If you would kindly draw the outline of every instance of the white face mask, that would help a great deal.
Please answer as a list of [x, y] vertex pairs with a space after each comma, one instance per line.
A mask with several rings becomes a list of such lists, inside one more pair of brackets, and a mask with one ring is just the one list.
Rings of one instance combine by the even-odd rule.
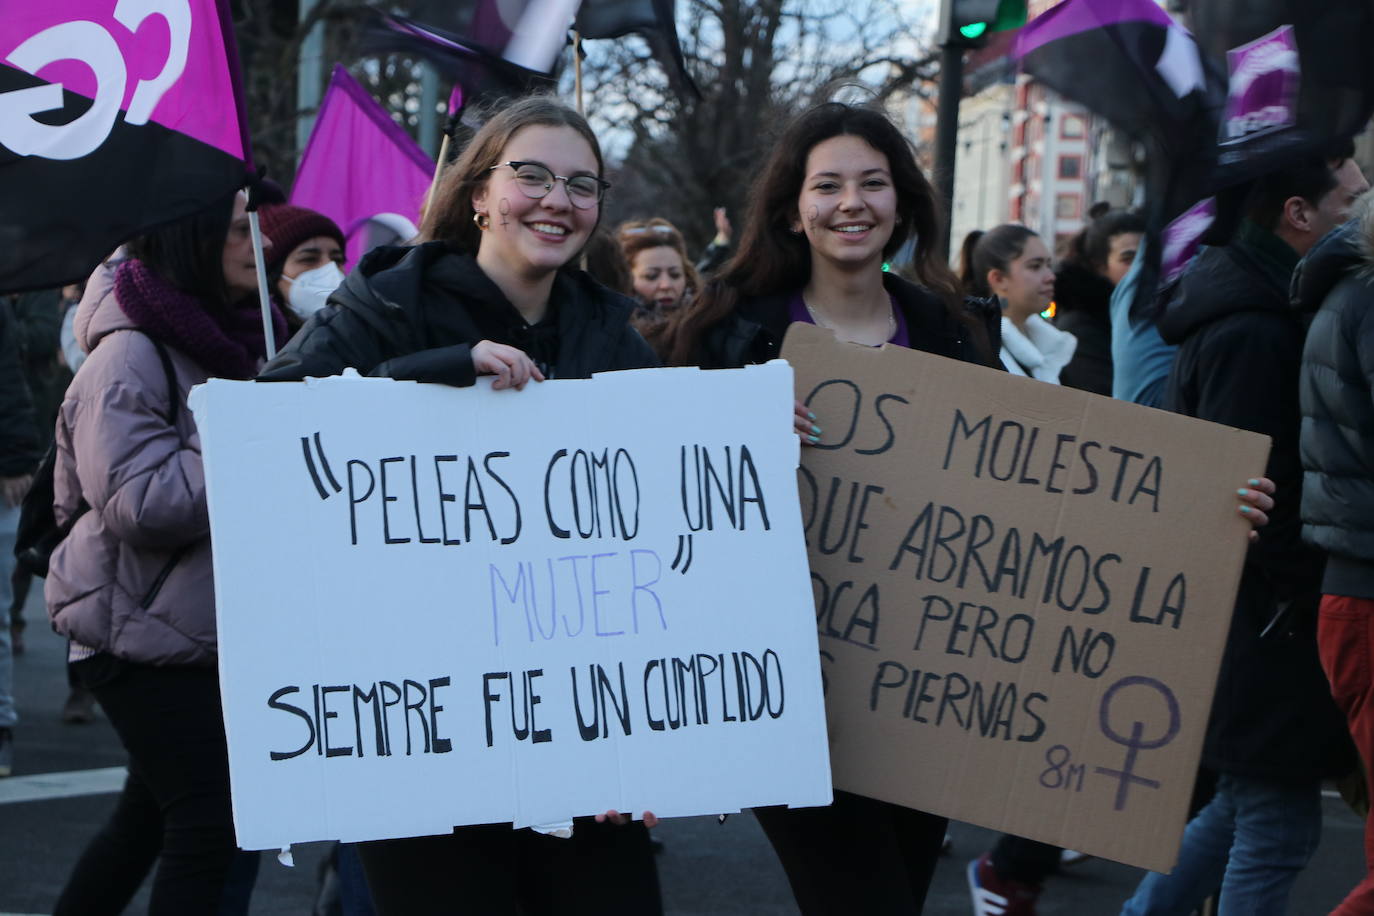
[[324, 306], [329, 295], [338, 288], [345, 278], [343, 273], [337, 264], [331, 260], [322, 266], [303, 272], [293, 279], [285, 277], [289, 285], [288, 303], [291, 309], [301, 320], [308, 320], [317, 311]]

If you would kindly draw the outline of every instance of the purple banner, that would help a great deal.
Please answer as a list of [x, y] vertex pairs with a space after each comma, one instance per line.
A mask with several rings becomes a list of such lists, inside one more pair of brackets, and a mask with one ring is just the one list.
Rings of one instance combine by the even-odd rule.
[[1237, 143], [1257, 135], [1292, 126], [1296, 123], [1296, 106], [1300, 84], [1301, 69], [1294, 29], [1286, 25], [1252, 42], [1228, 51], [1229, 87], [1220, 140], [1224, 144]]
[[1151, 0], [1065, 0], [1028, 23], [1017, 35], [1014, 56], [1020, 58], [1051, 42], [1083, 32], [1123, 22], [1148, 22], [1164, 27], [1177, 26], [1167, 13]]
[[1217, 211], [1215, 199], [1209, 197], [1194, 206], [1170, 223], [1163, 232], [1163, 249], [1161, 259], [1161, 283], [1166, 284], [1178, 277], [1196, 254], [1200, 246], [1199, 240], [1215, 220]]
[[[139, 4], [109, 0], [0, 0], [0, 60], [49, 84], [0, 95], [0, 144], [22, 154], [65, 160], [81, 158], [97, 149], [110, 134], [121, 112], [127, 125], [158, 124], [241, 159], [245, 154], [231, 68], [217, 0], [145, 0]], [[93, 100], [89, 109], [73, 122], [58, 126], [39, 123], [33, 116], [63, 107], [61, 90]]]
[[[289, 202], [324, 213], [348, 233], [377, 214], [396, 213], [418, 225], [423, 202], [433, 176], [434, 162], [343, 67], [336, 64], [313, 131], [306, 146]], [[348, 238], [348, 263], [355, 263], [367, 246], [364, 232]]]

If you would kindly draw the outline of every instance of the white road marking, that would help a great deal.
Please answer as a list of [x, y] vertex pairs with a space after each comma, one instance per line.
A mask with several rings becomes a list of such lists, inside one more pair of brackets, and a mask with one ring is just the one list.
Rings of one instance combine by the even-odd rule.
[[58, 799], [119, 792], [122, 789], [127, 771], [125, 767], [108, 768], [39, 774], [0, 779], [0, 804]]

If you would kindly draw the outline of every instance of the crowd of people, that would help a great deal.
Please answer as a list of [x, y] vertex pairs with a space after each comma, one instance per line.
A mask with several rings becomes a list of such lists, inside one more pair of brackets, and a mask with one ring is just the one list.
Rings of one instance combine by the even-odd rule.
[[[1253, 527], [1179, 866], [1144, 878], [1122, 913], [1187, 915], [1215, 896], [1222, 914], [1280, 914], [1320, 835], [1320, 785], [1374, 755], [1369, 630], [1374, 611], [1374, 421], [1374, 335], [1366, 306], [1374, 292], [1374, 205], [1357, 202], [1368, 186], [1345, 148], [1258, 179], [1233, 241], [1204, 251], [1151, 311], [1132, 310], [1146, 225], [1132, 212], [1099, 209], [1075, 239], [1045, 239], [1024, 225], [997, 225], [964, 241], [958, 275], [937, 247], [945, 215], [910, 143], [880, 110], [832, 102], [813, 107], [789, 123], [758, 170], [737, 231], [721, 208], [712, 245], [694, 261], [682, 233], [662, 214], [602, 228], [607, 181], [599, 139], [580, 115], [546, 96], [514, 102], [490, 118], [438, 181], [416, 238], [345, 264], [345, 235], [326, 216], [276, 200], [262, 210], [277, 356], [268, 361], [244, 193], [130, 242], [77, 290], [5, 301], [0, 309], [0, 564], [0, 601], [13, 623], [0, 629], [0, 777], [11, 772], [17, 721], [10, 690], [12, 652], [22, 651], [24, 575], [10, 576], [18, 505], [50, 440], [55, 521], [68, 532], [52, 552], [44, 593], [54, 627], [69, 640], [69, 722], [87, 721], [97, 700], [129, 754], [129, 774], [111, 819], [84, 848], [54, 913], [119, 913], [152, 872], [152, 913], [245, 912], [257, 861], [235, 847], [216, 649], [208, 516], [197, 428], [184, 403], [189, 388], [211, 377], [285, 383], [354, 369], [364, 375], [466, 387], [485, 374], [500, 389], [666, 364], [729, 369], [776, 358], [791, 323], [812, 323], [858, 345], [908, 347], [1042, 382], [1071, 386], [1264, 433], [1275, 441], [1266, 476], [1238, 483], [1235, 508]], [[498, 825], [457, 827], [450, 835], [345, 844], [333, 856], [348, 913], [661, 913], [649, 812], [609, 812], [577, 822], [571, 840]], [[920, 913], [942, 851], [945, 818], [840, 791], [828, 807], [755, 810], [803, 914]], [[1050, 874], [1078, 854], [1010, 835], [966, 866], [976, 916], [1030, 916]], [[818, 444], [827, 419], [796, 403], [792, 418], [802, 444]], [[1374, 914], [1374, 878], [1364, 880], [1337, 912]], [[914, 241], [911, 263], [887, 266]]]

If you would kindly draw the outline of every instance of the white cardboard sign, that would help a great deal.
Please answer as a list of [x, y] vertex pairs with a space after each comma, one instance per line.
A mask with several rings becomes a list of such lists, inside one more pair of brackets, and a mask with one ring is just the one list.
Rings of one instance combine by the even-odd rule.
[[817, 641], [796, 485], [798, 442], [791, 428], [792, 370], [781, 362], [734, 371], [646, 370], [529, 385], [524, 392], [462, 389], [353, 377], [275, 384], [214, 380], [191, 393], [202, 441], [213, 543], [221, 677], [238, 839], [249, 850], [324, 839], [358, 840], [446, 833], [455, 825], [511, 821], [518, 826], [550, 824], [611, 809], [680, 817], [770, 804], [827, 805], [831, 791]]

